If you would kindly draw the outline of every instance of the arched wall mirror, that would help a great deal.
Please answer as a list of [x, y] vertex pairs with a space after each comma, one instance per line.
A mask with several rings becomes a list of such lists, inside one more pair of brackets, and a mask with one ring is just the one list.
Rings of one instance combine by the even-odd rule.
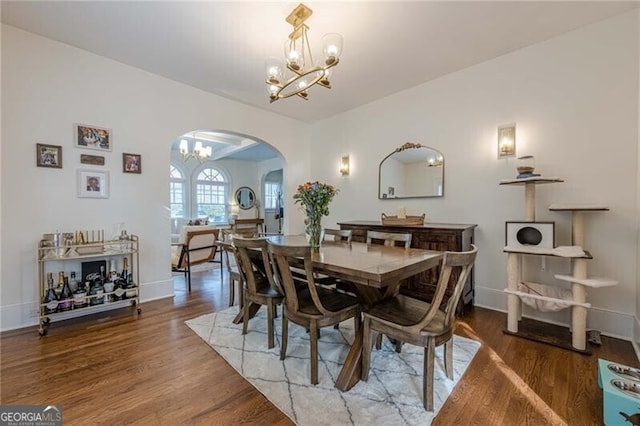
[[251, 208], [255, 207], [256, 196], [253, 190], [246, 186], [242, 186], [237, 189], [235, 193], [235, 200], [238, 205], [240, 209], [245, 210], [251, 209]]
[[436, 197], [442, 197], [444, 192], [444, 158], [442, 153], [430, 147], [415, 143], [405, 143], [384, 158], [379, 167], [379, 199], [390, 199]]

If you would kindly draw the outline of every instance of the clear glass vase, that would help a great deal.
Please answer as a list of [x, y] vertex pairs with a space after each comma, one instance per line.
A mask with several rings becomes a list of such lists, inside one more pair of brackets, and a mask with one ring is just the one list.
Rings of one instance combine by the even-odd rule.
[[305, 222], [306, 224], [305, 234], [309, 245], [313, 248], [319, 248], [322, 240], [322, 233], [321, 216], [308, 216]]

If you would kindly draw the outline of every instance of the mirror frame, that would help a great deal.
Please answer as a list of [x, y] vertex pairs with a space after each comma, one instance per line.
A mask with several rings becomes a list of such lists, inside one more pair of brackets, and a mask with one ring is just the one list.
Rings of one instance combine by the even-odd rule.
[[[378, 173], [378, 193], [377, 198], [380, 200], [395, 200], [400, 199], [423, 198], [440, 198], [444, 197], [444, 167], [445, 163], [444, 156], [440, 151], [433, 148], [419, 143], [407, 142], [402, 145], [386, 156], [380, 163]], [[420, 149], [421, 147], [436, 153], [442, 158], [442, 163], [440, 167], [442, 168], [442, 190], [440, 195], [422, 195], [402, 197], [397, 197], [385, 198], [381, 196], [381, 187], [382, 189], [381, 175], [382, 163], [390, 157], [395, 154], [410, 149]]]
[[[247, 210], [251, 209], [255, 207], [256, 197], [254, 190], [247, 186], [241, 186], [235, 191], [234, 198], [238, 206], [241, 210]], [[243, 206], [240, 201], [240, 196], [242, 191], [249, 191], [251, 201], [250, 205], [246, 206]]]

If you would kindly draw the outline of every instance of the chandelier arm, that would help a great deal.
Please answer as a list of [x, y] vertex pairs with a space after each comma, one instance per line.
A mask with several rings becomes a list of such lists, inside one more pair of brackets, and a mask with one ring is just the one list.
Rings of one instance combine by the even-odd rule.
[[[303, 45], [303, 53], [304, 51], [305, 42], [306, 42], [306, 46], [309, 58], [310, 65], [313, 66], [314, 64], [310, 46], [308, 39], [307, 31], [305, 30], [302, 37], [304, 38]], [[303, 54], [303, 63], [306, 67], [306, 63], [304, 61], [304, 52]]]

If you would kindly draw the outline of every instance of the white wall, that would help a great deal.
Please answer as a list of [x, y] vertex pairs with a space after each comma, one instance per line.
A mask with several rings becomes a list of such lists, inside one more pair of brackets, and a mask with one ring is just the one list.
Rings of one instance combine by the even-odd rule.
[[[302, 123], [231, 101], [149, 73], [6, 25], [2, 25], [2, 131], [1, 205], [2, 253], [0, 279], [0, 330], [35, 324], [37, 271], [36, 246], [43, 233], [81, 229], [104, 229], [108, 237], [118, 222], [125, 222], [128, 231], [140, 236], [141, 293], [144, 300], [170, 296], [173, 292], [170, 268], [170, 232], [168, 201], [168, 168], [171, 143], [180, 135], [193, 129], [220, 129], [247, 135], [266, 142], [278, 149], [292, 166], [287, 168], [284, 187], [292, 194], [297, 183], [308, 179], [309, 160], [308, 141], [305, 136], [307, 127]], [[106, 166], [98, 168], [110, 171], [111, 190], [109, 199], [81, 199], [76, 197], [76, 171], [81, 153], [99, 153], [73, 147], [73, 123], [82, 123], [111, 128], [113, 133], [113, 151], [100, 154], [106, 156]], [[63, 169], [37, 168], [35, 164], [35, 146], [36, 142], [63, 146]], [[122, 174], [122, 152], [142, 154], [142, 174]], [[290, 214], [285, 226], [294, 232], [302, 232], [302, 219], [289, 196], [285, 201]]]
[[[378, 219], [381, 212], [394, 215], [399, 206], [405, 206], [409, 215], [426, 212], [429, 222], [478, 223], [475, 236], [480, 251], [476, 265], [476, 304], [500, 310], [506, 310], [506, 256], [503, 252], [505, 221], [526, 219], [524, 188], [498, 186], [499, 180], [516, 177], [515, 160], [497, 160], [497, 126], [517, 122], [517, 154], [535, 154], [538, 173], [561, 177], [565, 183], [537, 186], [537, 220], [556, 222], [558, 246], [570, 244], [570, 219], [567, 213], [548, 212], [551, 203], [603, 203], [610, 207], [610, 212], [586, 214], [586, 248], [595, 256], [589, 267], [590, 275], [613, 277], [621, 282], [612, 289], [588, 291], [588, 298], [594, 307], [589, 313], [587, 326], [631, 340], [636, 309], [638, 248], [638, 12], [633, 11], [452, 74], [315, 124], [313, 128], [311, 147], [313, 178], [335, 183], [341, 190], [331, 206], [331, 215], [323, 221], [329, 226], [343, 220]], [[444, 198], [397, 200], [380, 200], [376, 197], [378, 164], [388, 154], [407, 141], [428, 145], [442, 152], [445, 159]], [[540, 272], [540, 258], [532, 258], [528, 267], [541, 282], [556, 282], [551, 274], [570, 272], [568, 260], [547, 260], [547, 273]], [[346, 154], [350, 154], [351, 172], [349, 177], [340, 179], [334, 170], [322, 166], [333, 164]], [[549, 321], [568, 323], [568, 311], [553, 315], [535, 314]]]

